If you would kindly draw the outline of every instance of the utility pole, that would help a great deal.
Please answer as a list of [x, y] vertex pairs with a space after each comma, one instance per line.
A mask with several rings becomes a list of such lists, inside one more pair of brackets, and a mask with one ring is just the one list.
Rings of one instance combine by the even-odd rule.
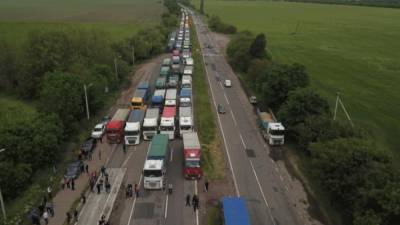
[[132, 66], [133, 66], [135, 61], [134, 50], [134, 45], [132, 45]]
[[[6, 212], [4, 202], [1, 190], [1, 187], [0, 190], [0, 202], [2, 210], [2, 212], [4, 221], [5, 223], [7, 219]], [[5, 151], [7, 149], [2, 148], [1, 150], [0, 148], [0, 153]]]
[[114, 59], [115, 73], [116, 78], [118, 81], [118, 67], [117, 62], [117, 58], [115, 55]]
[[[84, 85], [84, 92], [85, 96], [86, 110], [87, 118], [89, 121], [90, 117], [89, 108], [88, 100], [87, 91], [87, 87], [85, 83]], [[89, 84], [88, 87], [92, 86], [92, 84]]]

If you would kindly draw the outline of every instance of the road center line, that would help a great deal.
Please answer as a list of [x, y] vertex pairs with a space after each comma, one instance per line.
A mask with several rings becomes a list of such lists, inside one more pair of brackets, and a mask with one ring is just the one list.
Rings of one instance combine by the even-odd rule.
[[241, 133], [239, 133], [240, 138], [243, 145], [245, 149], [247, 149], [243, 138]]
[[167, 218], [168, 206], [168, 201], [169, 195], [168, 192], [166, 196], [165, 207], [164, 218], [166, 219]]
[[231, 115], [233, 120], [236, 127], [238, 127], [236, 119], [234, 115], [233, 110], [231, 110]]
[[274, 218], [272, 216], [270, 208], [263, 191], [262, 192], [262, 188], [257, 175], [252, 162], [253, 161], [249, 160], [254, 174], [261, 193], [264, 201], [268, 209], [268, 213], [270, 217], [272, 222], [273, 222], [273, 225], [276, 225]]
[[224, 91], [223, 93], [225, 98], [228, 104], [229, 106], [230, 104], [230, 103]]
[[[127, 225], [130, 225], [131, 224], [131, 220], [133, 215], [134, 210], [137, 198], [135, 197], [134, 201], [133, 201], [130, 214]], [[138, 185], [140, 186], [141, 184], [142, 179], [142, 175], [141, 173]]]
[[173, 149], [174, 151], [173, 147], [170, 152], [170, 162], [174, 161], [173, 160]]

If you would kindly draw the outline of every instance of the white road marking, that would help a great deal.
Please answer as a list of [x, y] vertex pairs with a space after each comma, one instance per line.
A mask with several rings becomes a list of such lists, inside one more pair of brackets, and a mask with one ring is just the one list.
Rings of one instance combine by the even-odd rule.
[[225, 98], [228, 104], [229, 106], [230, 104], [230, 103], [224, 91], [223, 93]]
[[170, 152], [170, 162], [174, 161], [173, 160], [173, 149], [174, 151], [173, 147]]
[[252, 162], [253, 161], [249, 160], [254, 174], [261, 193], [264, 201], [268, 209], [268, 213], [272, 222], [273, 222], [273, 225], [277, 225], [276, 224], [273, 217], [272, 218], [271, 210], [265, 196], [263, 190], [262, 192], [262, 188], [257, 175]]
[[231, 115], [233, 120], [236, 127], [238, 126], [237, 123], [236, 119], [232, 110], [231, 111]]
[[246, 149], [246, 146], [243, 138], [241, 133], [239, 133], [240, 138], [245, 149]]
[[[112, 151], [108, 158], [107, 159], [104, 165], [107, 165], [111, 158], [117, 148], [119, 144], [115, 144], [117, 145], [113, 145]], [[100, 148], [99, 151], [101, 150]]]
[[[227, 152], [228, 160], [230, 167], [234, 183], [236, 194], [236, 195], [240, 197], [240, 194], [236, 179], [233, 168], [230, 156], [227, 145], [227, 143], [224, 132], [222, 126], [219, 114], [217, 112], [217, 116], [219, 124], [219, 125], [223, 138], [225, 151]], [[204, 63], [205, 62], [205, 58], [202, 52], [203, 63], [204, 69], [205, 67], [206, 75], [211, 92], [211, 95], [214, 103], [215, 109], [217, 106], [215, 100], [215, 99], [210, 79], [208, 74], [209, 74], [206, 66]], [[201, 46], [201, 42], [199, 42], [200, 44]]]
[[[199, 225], [199, 217], [198, 210], [196, 210], [196, 225]], [[197, 182], [197, 180], [195, 180], [195, 194], [198, 195]]]
[[[130, 225], [131, 224], [131, 220], [133, 215], [134, 210], [137, 198], [135, 196], [135, 198], [132, 205], [130, 214], [127, 225]], [[141, 173], [138, 185], [140, 186], [142, 178], [142, 174]]]
[[166, 196], [165, 207], [164, 218], [166, 219], [167, 218], [168, 206], [168, 201], [169, 195], [168, 192]]

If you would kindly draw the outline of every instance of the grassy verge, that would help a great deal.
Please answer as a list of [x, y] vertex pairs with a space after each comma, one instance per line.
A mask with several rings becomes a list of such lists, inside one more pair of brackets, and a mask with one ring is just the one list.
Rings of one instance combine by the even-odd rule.
[[221, 140], [216, 131], [216, 120], [210, 99], [206, 78], [206, 74], [201, 51], [194, 25], [191, 26], [192, 56], [194, 58], [195, 66], [193, 79], [194, 91], [194, 99], [195, 105], [194, 110], [197, 129], [202, 146], [202, 156], [204, 172], [206, 177], [211, 180], [214, 179], [220, 179], [225, 176], [225, 172], [224, 165], [225, 167], [223, 152], [221, 151], [222, 147]]

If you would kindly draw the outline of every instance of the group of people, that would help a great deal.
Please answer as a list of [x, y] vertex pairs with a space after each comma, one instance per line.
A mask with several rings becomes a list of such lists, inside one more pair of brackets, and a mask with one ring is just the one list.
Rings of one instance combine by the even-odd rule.
[[110, 222], [105, 220], [105, 216], [103, 215], [102, 215], [100, 220], [99, 221], [99, 225], [110, 225]]
[[134, 186], [134, 190], [132, 184], [128, 184], [126, 190], [126, 198], [133, 197], [133, 190], [135, 193], [136, 198], [140, 197], [139, 196], [139, 188], [138, 184], [135, 184]]
[[186, 206], [189, 206], [189, 208], [192, 204], [194, 212], [199, 209], [199, 198], [195, 193], [192, 198], [192, 200], [190, 195], [189, 193], [186, 197]]
[[49, 216], [54, 217], [55, 212], [54, 211], [54, 205], [51, 199], [50, 200], [51, 194], [51, 190], [49, 186], [48, 190], [49, 200], [45, 195], [41, 203], [38, 208], [39, 210], [39, 214], [43, 219], [46, 225], [49, 223]]
[[67, 224], [70, 224], [71, 222], [74, 222], [74, 223], [78, 221], [78, 212], [76, 208], [73, 212], [73, 217], [74, 217], [73, 221], [72, 220], [72, 216], [70, 212], [68, 212], [66, 213], [67, 219]]

